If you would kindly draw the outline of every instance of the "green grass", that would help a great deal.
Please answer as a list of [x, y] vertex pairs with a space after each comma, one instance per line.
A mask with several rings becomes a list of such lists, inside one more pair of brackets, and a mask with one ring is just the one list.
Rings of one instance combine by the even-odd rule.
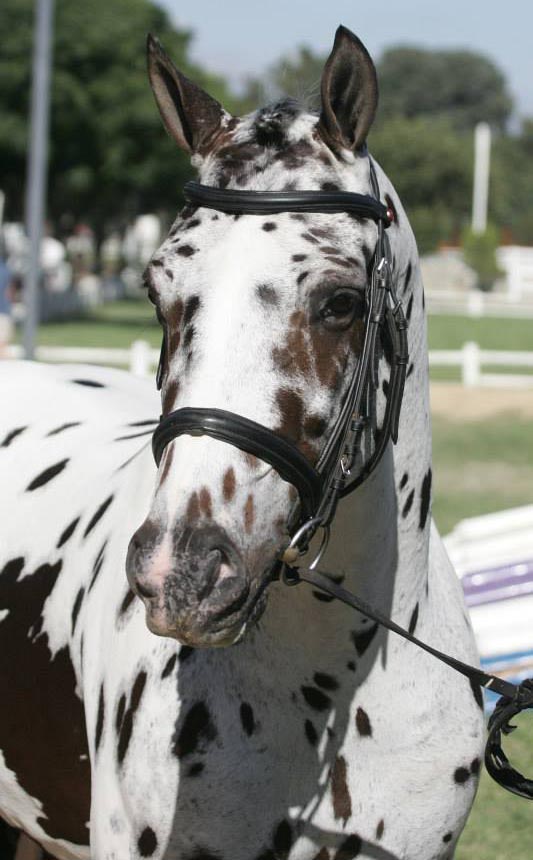
[[446, 533], [460, 520], [464, 517], [497, 511], [504, 508], [533, 503], [533, 452], [531, 423], [527, 419], [505, 414], [494, 418], [462, 423], [451, 422], [438, 416], [433, 416], [433, 447], [434, 491], [433, 514], [441, 532]]
[[77, 319], [40, 325], [38, 341], [39, 345], [54, 346], [104, 347], [117, 348], [127, 348], [134, 340], [141, 339], [147, 340], [153, 347], [159, 347], [161, 340], [161, 330], [156, 320], [153, 308], [147, 300], [129, 300], [118, 302], [112, 302], [98, 307], [87, 316]]
[[428, 340], [430, 349], [459, 349], [466, 341], [475, 341], [484, 349], [533, 351], [533, 319], [508, 319], [487, 317], [483, 318], [476, 318], [457, 316], [433, 315], [428, 317]]

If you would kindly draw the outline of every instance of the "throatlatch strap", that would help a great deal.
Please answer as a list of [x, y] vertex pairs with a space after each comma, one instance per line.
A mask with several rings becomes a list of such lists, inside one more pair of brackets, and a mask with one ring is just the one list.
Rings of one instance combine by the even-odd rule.
[[516, 728], [508, 722], [523, 710], [533, 709], [533, 679], [527, 679], [517, 685], [482, 671], [442, 652], [422, 641], [401, 627], [363, 600], [334, 582], [329, 574], [308, 568], [293, 567], [285, 565], [282, 569], [281, 578], [286, 585], [297, 585], [303, 580], [355, 609], [384, 627], [416, 645], [463, 675], [474, 683], [498, 693], [502, 697], [498, 700], [495, 710], [489, 720], [489, 733], [485, 751], [485, 764], [491, 777], [505, 789], [526, 799], [533, 799], [533, 780], [528, 779], [511, 767], [501, 747], [501, 733], [508, 734]]

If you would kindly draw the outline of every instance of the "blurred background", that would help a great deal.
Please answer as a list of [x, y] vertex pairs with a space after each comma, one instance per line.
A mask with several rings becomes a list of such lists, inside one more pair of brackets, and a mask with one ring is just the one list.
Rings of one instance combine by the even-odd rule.
[[[294, 95], [312, 107], [318, 106], [320, 74], [339, 22], [356, 32], [375, 58], [380, 85], [380, 109], [368, 146], [396, 185], [418, 240], [427, 297], [434, 443], [434, 515], [464, 586], [485, 666], [513, 678], [533, 673], [533, 457], [533, 100], [532, 3], [514, 0], [512, 7], [493, 2], [449, 0], [438, 8], [420, 0], [365, 5], [339, 0], [313, 6], [306, 0], [253, 4], [248, 0], [182, 0], [58, 0], [48, 3], [50, 76], [49, 134], [35, 132], [46, 174], [43, 216], [33, 220], [36, 160], [32, 182], [28, 178], [33, 55], [39, 1], [3, 0], [0, 10], [0, 358], [34, 354], [41, 360], [91, 361], [128, 367], [136, 374], [153, 373], [161, 335], [150, 305], [140, 295], [140, 274], [182, 205], [181, 186], [193, 174], [187, 159], [164, 132], [146, 77], [144, 44], [148, 31], [158, 36], [177, 65], [234, 113], [241, 114], [282, 95]], [[529, 857], [533, 807], [502, 793], [485, 778], [457, 857], [500, 858], [512, 851], [517, 859]], [[512, 750], [533, 769], [531, 746], [523, 743]], [[42, 50], [36, 66], [45, 79]]]

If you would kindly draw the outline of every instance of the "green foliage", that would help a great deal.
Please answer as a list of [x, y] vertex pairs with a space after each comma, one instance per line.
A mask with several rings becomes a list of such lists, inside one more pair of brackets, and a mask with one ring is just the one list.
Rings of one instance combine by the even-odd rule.
[[512, 110], [512, 100], [507, 90], [504, 76], [491, 60], [480, 54], [468, 51], [431, 50], [414, 47], [396, 47], [384, 51], [378, 64], [381, 99], [381, 115], [387, 118], [398, 115], [409, 118], [419, 116], [431, 118], [445, 117], [458, 130], [473, 129], [478, 122], [486, 121], [496, 129], [504, 130]]
[[466, 263], [472, 267], [478, 276], [478, 287], [486, 292], [491, 289], [496, 279], [501, 273], [496, 260], [496, 251], [500, 241], [499, 232], [493, 225], [488, 225], [483, 233], [476, 232], [470, 227], [464, 229], [462, 239], [463, 254]]
[[[178, 66], [231, 108], [231, 100], [224, 82], [193, 65], [188, 58], [191, 35], [174, 27], [164, 11], [147, 0], [91, 0], [90, 4], [71, 0], [57, 0], [55, 13], [54, 58], [52, 81], [49, 192], [49, 215], [54, 219], [63, 218], [64, 226], [76, 218], [90, 219], [101, 231], [107, 225], [151, 209], [175, 211], [180, 203], [179, 189], [190, 172], [187, 158], [165, 134], [146, 75], [145, 41], [148, 31], [158, 36]], [[22, 217], [32, 50], [33, 0], [4, 0], [0, 6], [0, 30], [3, 47], [0, 74], [3, 84], [0, 99], [0, 185], [7, 193], [7, 217], [11, 219]]]
[[443, 118], [432, 120], [422, 116], [409, 119], [397, 116], [386, 121], [380, 120], [371, 133], [369, 143], [372, 153], [383, 166], [396, 188], [405, 207], [419, 245], [419, 250], [423, 253], [436, 247], [440, 241], [448, 241], [459, 234], [469, 214], [472, 176], [472, 150], [454, 130], [450, 122]]

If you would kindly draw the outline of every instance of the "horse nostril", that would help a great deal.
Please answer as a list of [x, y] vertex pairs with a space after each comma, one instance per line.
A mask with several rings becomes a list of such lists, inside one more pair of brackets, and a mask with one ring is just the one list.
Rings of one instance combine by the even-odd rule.
[[213, 548], [206, 555], [202, 573], [202, 584], [198, 591], [198, 596], [200, 600], [204, 599], [212, 590], [217, 580], [222, 559], [222, 551], [217, 548]]
[[143, 597], [150, 598], [155, 596], [156, 592], [152, 590], [141, 584], [137, 581], [135, 585], [136, 590], [139, 596]]

